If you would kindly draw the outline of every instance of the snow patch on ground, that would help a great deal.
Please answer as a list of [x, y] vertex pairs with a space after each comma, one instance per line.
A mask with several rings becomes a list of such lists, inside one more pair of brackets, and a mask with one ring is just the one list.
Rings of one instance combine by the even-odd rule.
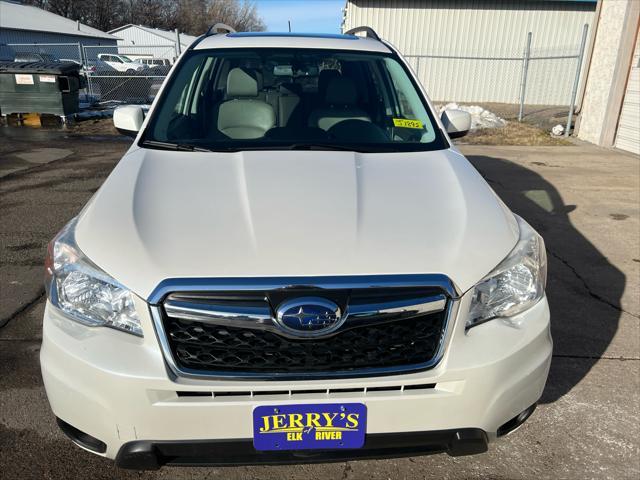
[[113, 109], [97, 110], [87, 109], [75, 114], [76, 120], [85, 120], [105, 118], [109, 118], [113, 116]]
[[[124, 104], [118, 102], [105, 102], [101, 104], [93, 104], [80, 102], [80, 109], [81, 111], [75, 114], [75, 119], [79, 121], [104, 118], [112, 118], [115, 108]], [[149, 109], [151, 105], [139, 105], [146, 113]]]
[[507, 121], [498, 116], [494, 113], [480, 106], [474, 105], [469, 106], [467, 105], [460, 105], [454, 102], [439, 107], [439, 112], [440, 116], [445, 110], [462, 110], [468, 112], [471, 116], [472, 121], [471, 126], [471, 130], [487, 128], [500, 128], [506, 125]]

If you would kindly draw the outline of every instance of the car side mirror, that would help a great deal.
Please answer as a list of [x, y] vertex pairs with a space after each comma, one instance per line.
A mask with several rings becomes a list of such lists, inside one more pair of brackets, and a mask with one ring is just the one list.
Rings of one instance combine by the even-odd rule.
[[136, 137], [144, 121], [145, 113], [142, 107], [133, 105], [119, 106], [114, 110], [113, 119], [114, 125], [118, 132], [125, 136]]
[[467, 112], [462, 110], [453, 109], [449, 110], [445, 110], [441, 116], [441, 120], [450, 138], [453, 139], [462, 137], [468, 134], [471, 128], [471, 115]]

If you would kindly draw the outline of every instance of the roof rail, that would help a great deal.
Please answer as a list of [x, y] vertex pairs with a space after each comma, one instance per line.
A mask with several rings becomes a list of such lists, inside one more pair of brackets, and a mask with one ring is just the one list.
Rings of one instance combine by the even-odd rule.
[[370, 27], [366, 26], [360, 26], [351, 29], [345, 32], [345, 35], [354, 35], [357, 33], [361, 32], [365, 32], [367, 38], [372, 38], [379, 41], [381, 40], [377, 33]]
[[209, 27], [205, 35], [205, 37], [219, 33], [218, 32], [218, 30], [222, 30], [226, 32], [227, 33], [236, 33], [235, 29], [223, 23], [217, 23]]

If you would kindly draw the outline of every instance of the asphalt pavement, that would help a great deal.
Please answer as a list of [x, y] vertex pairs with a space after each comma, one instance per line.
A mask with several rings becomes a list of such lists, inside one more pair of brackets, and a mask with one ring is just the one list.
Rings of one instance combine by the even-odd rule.
[[134, 472], [117, 469], [112, 462], [78, 449], [58, 430], [46, 399], [38, 364], [44, 298], [42, 266], [47, 242], [91, 197], [130, 144], [122, 137], [73, 136], [66, 132], [0, 127], [0, 327], [0, 390], [0, 479], [105, 479], [109, 478], [298, 479], [320, 478], [333, 479], [636, 479], [640, 477], [640, 193], [640, 160], [634, 156], [588, 146], [552, 147], [501, 147], [467, 146], [462, 149], [506, 203], [544, 235], [549, 253], [549, 281], [547, 290], [551, 309], [555, 349], [549, 380], [538, 410], [520, 430], [490, 445], [489, 452], [478, 456], [453, 458], [444, 455], [318, 465], [206, 468], [164, 468], [156, 472]]

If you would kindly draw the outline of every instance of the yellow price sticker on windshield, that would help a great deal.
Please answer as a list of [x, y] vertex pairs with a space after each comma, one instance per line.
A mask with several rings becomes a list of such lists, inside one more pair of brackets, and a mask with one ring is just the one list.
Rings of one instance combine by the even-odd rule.
[[393, 118], [393, 122], [395, 127], [406, 128], [419, 129], [423, 129], [423, 125], [421, 121], [417, 120], [405, 119], [397, 118]]

